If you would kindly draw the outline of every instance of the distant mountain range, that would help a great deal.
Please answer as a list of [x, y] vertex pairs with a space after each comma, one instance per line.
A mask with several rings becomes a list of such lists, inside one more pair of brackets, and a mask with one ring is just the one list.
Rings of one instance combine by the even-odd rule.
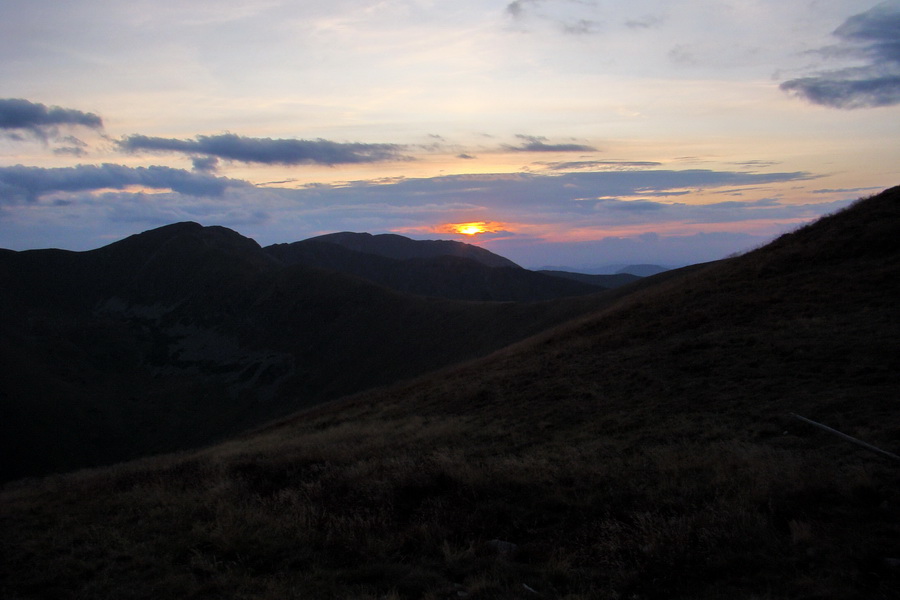
[[[12, 376], [1, 379], [3, 478], [106, 463], [151, 453], [197, 446], [306, 406], [480, 356], [582, 313], [603, 300], [591, 298], [605, 289], [598, 285], [529, 271], [481, 248], [456, 242], [415, 241], [399, 236], [342, 233], [265, 248], [229, 229], [181, 223], [148, 231], [90, 252], [0, 250], [0, 356]], [[556, 299], [552, 305], [536, 303]]]
[[599, 275], [622, 274], [628, 274], [641, 277], [654, 275], [675, 268], [672, 266], [665, 266], [654, 264], [607, 264], [599, 266], [577, 268], [557, 266], [545, 266], [539, 269], [540, 272], [560, 272], [569, 273], [573, 272], [581, 274]]
[[364, 278], [394, 290], [420, 295], [462, 300], [532, 302], [593, 293], [623, 284], [629, 280], [610, 278], [591, 278], [580, 280], [563, 273], [543, 273], [523, 269], [511, 261], [479, 247], [454, 241], [419, 241], [391, 234], [375, 235], [345, 232], [317, 237], [289, 244], [279, 244], [267, 247], [263, 250], [286, 265], [298, 264], [340, 272]]

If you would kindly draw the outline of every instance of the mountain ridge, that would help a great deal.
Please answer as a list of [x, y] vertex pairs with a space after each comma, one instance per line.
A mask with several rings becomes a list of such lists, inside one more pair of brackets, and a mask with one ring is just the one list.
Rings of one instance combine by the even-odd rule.
[[[574, 281], [528, 270], [493, 259], [487, 260], [478, 253], [470, 252], [481, 248], [454, 242], [450, 245], [432, 245], [430, 241], [412, 240], [399, 236], [390, 236], [392, 240], [403, 239], [404, 258], [397, 258], [393, 252], [373, 252], [369, 245], [359, 249], [340, 244], [324, 241], [319, 237], [292, 243], [268, 246], [263, 250], [286, 265], [299, 264], [336, 271], [364, 278], [397, 291], [458, 300], [536, 302], [564, 297], [596, 293], [613, 286], [604, 286], [597, 282]], [[453, 253], [442, 253], [448, 249]], [[358, 236], [369, 234], [352, 234]]]
[[471, 259], [490, 267], [499, 267], [522, 268], [511, 260], [474, 245], [450, 240], [415, 240], [395, 234], [378, 234], [347, 232], [339, 232], [308, 238], [313, 241], [335, 244], [357, 251], [402, 260], [417, 258], [433, 258], [439, 256], [454, 256]]

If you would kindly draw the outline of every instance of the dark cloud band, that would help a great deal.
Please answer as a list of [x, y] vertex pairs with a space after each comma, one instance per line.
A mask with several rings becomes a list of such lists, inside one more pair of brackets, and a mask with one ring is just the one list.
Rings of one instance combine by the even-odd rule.
[[525, 142], [518, 146], [504, 145], [504, 149], [508, 151], [523, 152], [591, 152], [596, 151], [596, 148], [590, 146], [578, 144], [549, 144], [545, 142], [546, 138], [537, 136], [532, 136], [519, 134], [515, 136]]
[[321, 139], [311, 140], [259, 138], [240, 136], [232, 133], [208, 136], [198, 136], [194, 139], [179, 139], [134, 135], [126, 137], [119, 142], [119, 147], [128, 152], [142, 151], [176, 152], [194, 155], [202, 155], [243, 162], [286, 165], [311, 164], [323, 164], [327, 165], [377, 162], [409, 159], [401, 154], [404, 146], [388, 144], [341, 143]]
[[249, 187], [246, 182], [161, 166], [139, 167], [133, 168], [109, 163], [100, 165], [83, 165], [61, 168], [47, 168], [24, 166], [0, 167], [0, 202], [13, 202], [23, 199], [32, 202], [49, 193], [91, 191], [106, 189], [124, 189], [135, 184], [154, 189], [168, 189], [191, 196], [221, 196], [228, 187]]
[[0, 99], [0, 129], [21, 129], [42, 132], [45, 128], [66, 125], [82, 126], [99, 130], [103, 126], [102, 119], [96, 114], [53, 106], [49, 107], [43, 104], [30, 102], [24, 99]]
[[869, 65], [826, 72], [781, 83], [781, 89], [815, 104], [843, 109], [872, 108], [900, 104], [900, 3], [882, 3], [866, 12], [849, 17], [833, 34], [841, 40], [842, 49], [847, 54], [865, 57]]

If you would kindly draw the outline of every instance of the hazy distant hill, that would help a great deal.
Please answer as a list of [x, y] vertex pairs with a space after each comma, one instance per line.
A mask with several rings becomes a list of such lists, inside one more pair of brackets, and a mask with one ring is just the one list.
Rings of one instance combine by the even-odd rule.
[[644, 277], [658, 274], [667, 270], [668, 268], [653, 264], [637, 264], [633, 265], [627, 265], [616, 270], [616, 274], [629, 274]]
[[401, 236], [342, 233], [318, 237], [294, 243], [268, 246], [265, 251], [286, 265], [299, 264], [342, 272], [364, 278], [398, 291], [421, 295], [463, 300], [535, 302], [563, 297], [595, 293], [612, 286], [600, 286], [596, 283], [567, 280], [524, 269], [497, 255], [477, 247], [457, 242], [441, 241], [415, 241]]
[[650, 276], [673, 269], [679, 268], [671, 265], [667, 266], [652, 264], [606, 264], [598, 266], [573, 268], [564, 266], [543, 266], [538, 271], [545, 272], [549, 271], [554, 272], [560, 271], [563, 272], [575, 272], [581, 274], [599, 275], [622, 274], [628, 274], [640, 277], [645, 277]]
[[900, 452], [898, 283], [900, 279], [900, 188], [893, 188], [747, 254], [663, 277], [585, 315], [483, 358], [414, 380], [325, 404], [207, 450], [8, 487], [0, 496], [3, 539], [0, 549], [0, 589], [7, 597], [140, 598], [213, 596], [375, 598], [744, 598], [895, 598], [900, 587], [900, 532], [898, 463], [794, 419], [797, 412], [894, 453]]
[[618, 287], [635, 281], [641, 278], [641, 276], [629, 273], [607, 274], [590, 274], [559, 270], [540, 270], [539, 273], [586, 283], [603, 288], [610, 289]]
[[[400, 294], [344, 274], [298, 265], [285, 265], [251, 240], [225, 228], [181, 223], [149, 231], [90, 252], [51, 250], [0, 253], [0, 356], [10, 377], [0, 378], [0, 405], [4, 411], [0, 431], [4, 478], [111, 462], [155, 452], [192, 447], [247, 428], [312, 403], [411, 376], [458, 361], [477, 357], [584, 311], [590, 299], [549, 306], [454, 302]], [[467, 259], [444, 257], [418, 267], [436, 284], [455, 284], [454, 273], [483, 268]], [[497, 268], [497, 272], [528, 272], [522, 269]]]

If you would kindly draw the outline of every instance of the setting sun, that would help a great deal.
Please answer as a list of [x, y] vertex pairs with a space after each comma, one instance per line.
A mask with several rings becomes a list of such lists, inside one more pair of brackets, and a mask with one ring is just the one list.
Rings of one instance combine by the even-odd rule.
[[439, 231], [450, 233], [455, 233], [469, 236], [473, 236], [484, 233], [490, 233], [503, 230], [505, 227], [505, 223], [489, 222], [479, 221], [481, 222], [450, 223], [440, 226]]
[[456, 232], [461, 234], [468, 235], [473, 235], [486, 232], [483, 221], [478, 223], [473, 223], [459, 224], [454, 226]]

